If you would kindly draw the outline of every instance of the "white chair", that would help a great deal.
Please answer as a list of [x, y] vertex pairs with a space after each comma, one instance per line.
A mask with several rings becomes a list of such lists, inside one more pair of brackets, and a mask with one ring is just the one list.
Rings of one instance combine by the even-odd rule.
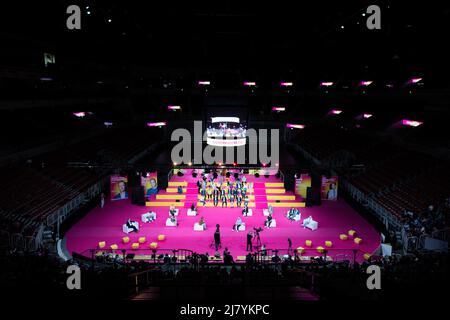
[[[124, 233], [129, 234], [129, 233], [134, 231], [134, 229], [132, 228], [130, 228], [126, 225], [128, 224], [124, 224], [122, 229]], [[138, 231], [139, 231], [139, 223], [136, 221], [132, 222], [131, 224], [135, 226]]]
[[243, 216], [250, 217], [248, 216], [253, 216], [253, 212], [252, 209], [248, 209], [248, 213], [246, 214], [243, 213]]
[[187, 216], [196, 216], [198, 214], [196, 210], [192, 210], [189, 208], [187, 212]]
[[176, 219], [175, 221], [173, 221], [169, 218], [167, 218], [166, 222], [166, 226], [169, 227], [177, 227], [177, 223]]
[[[298, 214], [294, 216], [294, 221], [300, 221], [301, 219], [301, 213], [299, 212]], [[289, 211], [287, 211], [286, 216], [289, 220]]]
[[312, 218], [305, 218], [303, 222], [303, 227], [311, 229], [313, 231], [318, 229], [318, 222], [313, 220]]
[[263, 215], [265, 216], [269, 216], [269, 210], [267, 209], [263, 209]]
[[154, 212], [148, 212], [141, 215], [141, 219], [143, 223], [147, 223], [152, 222], [156, 220], [156, 213]]
[[205, 231], [206, 229], [206, 224], [200, 225], [199, 223], [195, 223], [194, 226], [194, 231]]

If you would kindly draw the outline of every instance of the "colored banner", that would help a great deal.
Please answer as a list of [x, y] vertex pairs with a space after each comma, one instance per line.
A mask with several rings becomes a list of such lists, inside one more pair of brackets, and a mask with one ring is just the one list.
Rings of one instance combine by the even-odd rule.
[[311, 182], [312, 180], [309, 174], [301, 174], [300, 177], [295, 180], [295, 194], [299, 195], [304, 199], [306, 199], [307, 193], [307, 188], [310, 187], [311, 187]]
[[154, 195], [158, 193], [158, 187], [157, 172], [150, 172], [152, 173], [148, 173], [146, 177], [141, 177], [141, 184], [144, 188], [145, 196], [147, 196]]
[[322, 200], [337, 200], [338, 190], [338, 176], [335, 176], [328, 178], [326, 176], [322, 176], [321, 194]]
[[112, 175], [110, 178], [111, 196], [111, 200], [119, 200], [128, 199], [128, 176]]

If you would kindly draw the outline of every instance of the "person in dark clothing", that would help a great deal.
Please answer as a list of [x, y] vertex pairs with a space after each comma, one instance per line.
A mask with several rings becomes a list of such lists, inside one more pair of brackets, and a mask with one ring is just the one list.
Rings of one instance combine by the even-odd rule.
[[214, 241], [216, 252], [221, 246], [221, 242], [220, 229], [220, 225], [218, 224], [216, 224], [216, 230], [214, 234]]
[[252, 243], [253, 235], [251, 231], [249, 233], [248, 231], [247, 238], [246, 251], [252, 251], [253, 247], [252, 249]]

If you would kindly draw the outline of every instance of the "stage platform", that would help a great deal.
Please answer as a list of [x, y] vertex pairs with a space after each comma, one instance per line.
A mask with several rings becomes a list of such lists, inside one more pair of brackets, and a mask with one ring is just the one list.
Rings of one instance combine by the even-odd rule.
[[[70, 229], [65, 236], [68, 253], [76, 252], [90, 256], [89, 249], [98, 249], [98, 242], [105, 241], [107, 248], [116, 243], [119, 254], [121, 249], [129, 250], [139, 256], [145, 257], [150, 254], [149, 245], [153, 242], [157, 243], [158, 249], [188, 249], [200, 253], [214, 254], [214, 250], [211, 246], [216, 223], [221, 225], [222, 247], [221, 252], [227, 246], [236, 260], [246, 255], [246, 233], [256, 227], [263, 226], [265, 219], [263, 211], [270, 202], [274, 208], [274, 218], [277, 224], [276, 228], [265, 229], [261, 234], [261, 239], [268, 249], [287, 250], [287, 238], [292, 239], [293, 249], [300, 247], [305, 248], [304, 256], [318, 256], [317, 246], [325, 247], [325, 241], [332, 241], [332, 246], [328, 250], [328, 255], [334, 259], [352, 258], [353, 250], [358, 250], [357, 259], [362, 262], [364, 253], [372, 254], [380, 246], [380, 234], [352, 208], [342, 200], [334, 201], [324, 201], [321, 206], [305, 207], [303, 201], [284, 189], [284, 184], [275, 177], [248, 177], [248, 181], [253, 183], [254, 192], [251, 194], [250, 207], [253, 211], [253, 217], [242, 217], [242, 208], [230, 207], [222, 208], [220, 201], [218, 207], [212, 206], [212, 201], [208, 201], [207, 206], [198, 205], [199, 216], [187, 216], [187, 211], [192, 202], [198, 202], [198, 191], [192, 176], [174, 177], [171, 182], [186, 185], [186, 190], [179, 199], [163, 197], [171, 194], [168, 190], [162, 191], [147, 202], [147, 206], [132, 205], [130, 200], [114, 201], [107, 201], [104, 208], [95, 208]], [[319, 228], [313, 231], [303, 228], [300, 221], [292, 222], [286, 218], [286, 212], [292, 205], [300, 210], [303, 219], [311, 215], [319, 224]], [[178, 217], [179, 227], [165, 227], [169, 206], [173, 204], [180, 210]], [[140, 222], [140, 232], [127, 235], [122, 232], [122, 226], [128, 218]], [[141, 222], [141, 214], [154, 210], [157, 214], [157, 221], [145, 224]], [[351, 236], [347, 241], [340, 240], [340, 234], [346, 234], [350, 230], [356, 230], [357, 236], [363, 240], [360, 244], [356, 244]], [[246, 224], [246, 232], [236, 232], [231, 229], [239, 215]], [[205, 231], [194, 231], [194, 224], [199, 221], [200, 217], [204, 217], [207, 227]], [[131, 247], [141, 236], [146, 238], [138, 250], [131, 251]], [[268, 194], [267, 190], [284, 190], [280, 194]], [[129, 236], [129, 243], [122, 243], [123, 236]], [[312, 240], [310, 249], [305, 245], [305, 240]], [[165, 235], [164, 241], [158, 241], [158, 235]], [[277, 195], [283, 198], [269, 198]]]

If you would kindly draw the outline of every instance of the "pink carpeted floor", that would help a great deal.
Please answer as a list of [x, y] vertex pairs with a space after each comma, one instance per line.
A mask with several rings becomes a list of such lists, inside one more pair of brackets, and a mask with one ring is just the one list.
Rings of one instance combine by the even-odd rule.
[[[168, 216], [168, 207], [143, 207], [132, 205], [128, 199], [123, 201], [107, 202], [104, 208], [96, 208], [70, 229], [66, 235], [66, 243], [69, 253], [75, 252], [88, 255], [88, 249], [96, 249], [99, 241], [106, 241], [107, 249], [112, 244], [117, 244], [120, 249], [131, 249], [131, 242], [137, 242], [138, 237], [145, 236], [148, 241], [140, 247], [147, 248], [150, 242], [157, 242], [160, 249], [188, 249], [201, 253], [208, 252], [211, 256], [214, 252], [214, 248], [210, 248], [216, 224], [220, 224], [223, 248], [228, 247], [234, 257], [245, 255], [246, 232], [235, 232], [231, 229], [242, 209], [236, 208], [199, 208], [199, 216], [190, 218], [186, 214], [187, 208], [181, 208], [178, 219], [179, 227], [166, 227], [165, 222]], [[351, 256], [353, 249], [359, 249], [357, 257], [361, 261], [363, 253], [373, 253], [378, 247], [380, 243], [380, 234], [354, 210], [342, 200], [335, 202], [323, 202], [321, 206], [309, 208], [300, 208], [302, 219], [310, 215], [320, 224], [317, 231], [302, 228], [299, 222], [291, 222], [285, 216], [286, 208], [274, 208], [274, 217], [277, 222], [277, 227], [272, 229], [265, 229], [261, 234], [261, 239], [268, 249], [287, 249], [287, 239], [291, 238], [294, 248], [301, 246], [305, 248], [305, 240], [313, 240], [312, 249], [308, 249], [304, 255], [309, 256], [317, 256], [316, 246], [325, 246], [324, 241], [329, 240], [333, 242], [333, 246], [329, 251], [329, 255], [337, 259], [343, 255]], [[141, 226], [139, 233], [133, 233], [129, 234], [131, 241], [127, 244], [122, 244], [121, 238], [126, 235], [122, 232], [122, 226], [128, 218], [139, 221]], [[253, 217], [243, 217], [247, 229], [262, 226], [265, 219], [261, 209], [253, 207]], [[363, 240], [362, 244], [356, 245], [351, 237], [346, 242], [339, 239], [340, 233], [346, 233], [353, 228]], [[141, 214], [151, 210], [157, 212], [158, 217], [155, 222], [148, 224], [141, 223]], [[202, 215], [206, 219], [207, 231], [199, 232], [193, 230], [194, 223], [198, 221]], [[167, 238], [163, 241], [157, 241], [158, 234], [164, 234]], [[145, 254], [140, 249], [138, 254]]]

